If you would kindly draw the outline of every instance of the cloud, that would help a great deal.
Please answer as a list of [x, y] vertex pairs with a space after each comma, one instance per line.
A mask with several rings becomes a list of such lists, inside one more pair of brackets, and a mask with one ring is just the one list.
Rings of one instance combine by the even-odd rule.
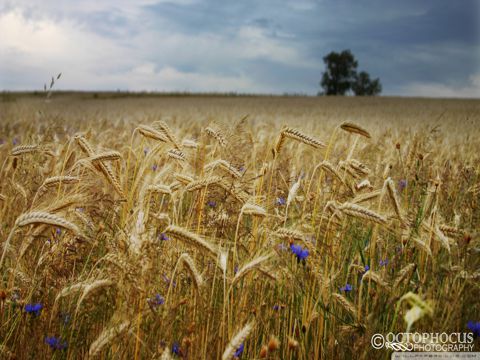
[[407, 0], [386, 5], [380, 0], [366, 0], [361, 4], [353, 0], [337, 2], [326, 0], [281, 1], [277, 0], [226, 2], [211, 0], [85, 0], [80, 2], [72, 0], [45, 0], [40, 3], [26, 0], [0, 0], [0, 89], [39, 89], [50, 75], [62, 71], [64, 75], [58, 85], [60, 89], [96, 89], [230, 91], [282, 93], [287, 92], [316, 93], [324, 66], [322, 58], [329, 52], [350, 48], [359, 60], [359, 68], [381, 79], [386, 95], [403, 94], [407, 89], [426, 92], [425, 86], [437, 86], [431, 95], [441, 93], [439, 86], [455, 89], [471, 89], [470, 76], [479, 72], [478, 19], [475, 10], [478, 6], [471, 0], [465, 0], [461, 8], [446, 0]]
[[480, 98], [480, 73], [470, 76], [469, 83], [465, 86], [450, 86], [446, 84], [432, 82], [430, 83], [425, 83], [413, 82], [405, 86], [404, 90], [402, 91], [403, 95], [408, 96], [433, 97], [450, 98]]

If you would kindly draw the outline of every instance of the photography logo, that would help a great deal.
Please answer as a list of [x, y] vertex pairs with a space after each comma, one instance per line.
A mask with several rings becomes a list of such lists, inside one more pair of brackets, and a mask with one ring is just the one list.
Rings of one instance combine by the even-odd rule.
[[413, 351], [420, 352], [469, 352], [473, 351], [474, 345], [474, 337], [473, 333], [417, 333], [393, 333], [391, 332], [385, 335], [379, 334], [374, 334], [371, 339], [371, 346], [378, 350], [383, 348], [392, 350], [398, 352], [409, 352]]

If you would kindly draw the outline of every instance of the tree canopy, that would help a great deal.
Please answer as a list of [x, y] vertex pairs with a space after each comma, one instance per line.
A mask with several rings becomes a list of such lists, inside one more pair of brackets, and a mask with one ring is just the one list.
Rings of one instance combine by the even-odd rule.
[[339, 53], [335, 52], [331, 52], [323, 58], [326, 68], [321, 80], [320, 84], [323, 89], [322, 95], [345, 95], [351, 92], [359, 96], [364, 96], [377, 95], [381, 92], [382, 88], [379, 78], [371, 80], [369, 73], [362, 71], [357, 73], [358, 62], [350, 50], [344, 50]]

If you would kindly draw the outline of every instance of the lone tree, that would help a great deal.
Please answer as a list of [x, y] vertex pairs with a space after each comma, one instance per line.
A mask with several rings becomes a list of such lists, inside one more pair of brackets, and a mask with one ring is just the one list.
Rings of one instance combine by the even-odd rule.
[[378, 95], [382, 91], [382, 87], [378, 78], [373, 80], [370, 79], [370, 75], [367, 72], [363, 71], [356, 75], [355, 81], [352, 84], [352, 89], [355, 95], [360, 96], [365, 96]]
[[320, 94], [329, 95], [345, 95], [352, 90], [354, 94], [363, 96], [370, 95], [378, 95], [382, 89], [379, 79], [371, 80], [369, 74], [363, 71], [357, 74], [358, 62], [350, 50], [344, 50], [340, 53], [332, 52], [323, 58], [324, 62], [326, 66], [326, 70], [323, 74], [320, 84], [324, 91]]

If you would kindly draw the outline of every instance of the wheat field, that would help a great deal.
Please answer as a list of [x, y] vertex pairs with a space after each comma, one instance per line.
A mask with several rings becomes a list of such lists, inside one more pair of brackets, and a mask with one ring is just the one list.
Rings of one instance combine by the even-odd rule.
[[129, 96], [116, 93], [55, 94], [46, 102], [43, 95], [3, 94], [0, 104], [0, 274], [0, 358], [11, 359], [389, 359], [390, 350], [371, 348], [372, 334], [394, 332], [468, 332], [480, 319], [480, 101], [383, 98], [230, 97], [214, 96]]

